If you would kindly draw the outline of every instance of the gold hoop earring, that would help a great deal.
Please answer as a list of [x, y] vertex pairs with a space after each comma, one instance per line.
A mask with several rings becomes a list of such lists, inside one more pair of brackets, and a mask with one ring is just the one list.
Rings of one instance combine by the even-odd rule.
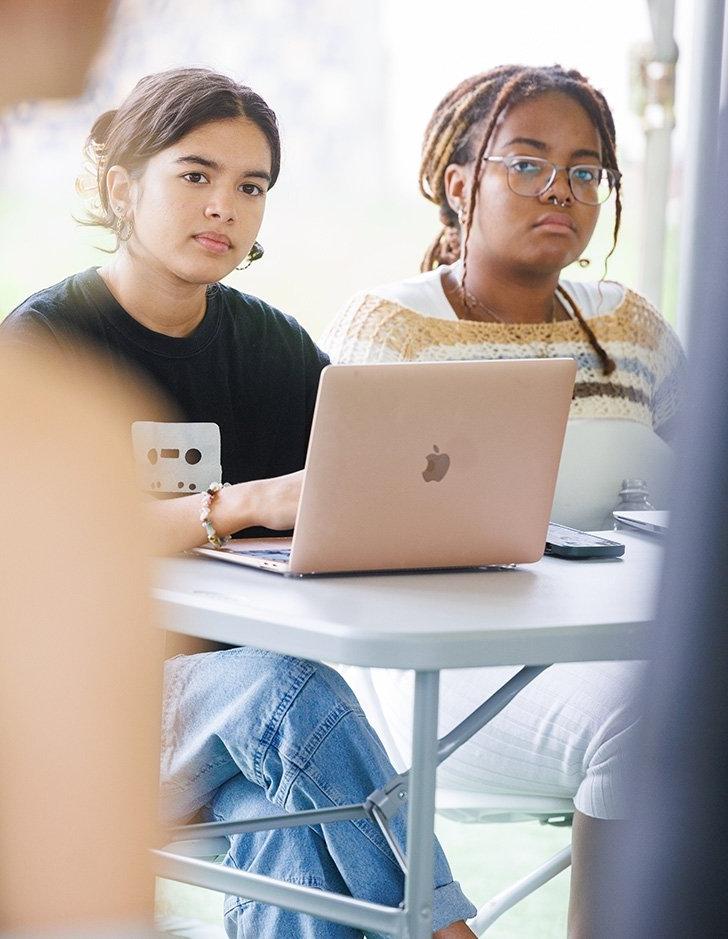
[[583, 257], [578, 259], [577, 263], [579, 267], [583, 269], [588, 267], [591, 263], [589, 258]]
[[133, 218], [125, 219], [123, 216], [119, 215], [116, 220], [114, 228], [119, 242], [127, 242], [132, 236], [134, 229], [134, 225]]
[[246, 269], [255, 261], [259, 260], [264, 254], [264, 250], [262, 246], [259, 242], [255, 241], [254, 242], [248, 254], [245, 259], [246, 263], [239, 267], [235, 268], [236, 270], [241, 271]]

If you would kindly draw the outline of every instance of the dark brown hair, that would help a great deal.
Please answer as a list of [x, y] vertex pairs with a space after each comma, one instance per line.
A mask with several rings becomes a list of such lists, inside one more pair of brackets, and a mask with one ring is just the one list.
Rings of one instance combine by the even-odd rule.
[[[605, 166], [618, 171], [614, 120], [604, 95], [590, 85], [587, 79], [576, 70], [565, 70], [559, 65], [540, 67], [504, 65], [465, 80], [447, 95], [437, 107], [426, 129], [419, 177], [421, 193], [438, 207], [443, 228], [427, 250], [421, 266], [423, 272], [463, 257], [463, 275], [467, 268], [468, 240], [477, 197], [483, 157], [490, 142], [498, 119], [505, 109], [521, 101], [555, 91], [568, 95], [583, 107], [593, 122], [600, 138]], [[448, 202], [445, 190], [445, 169], [451, 164], [464, 165], [474, 160], [474, 176], [465, 218], [465, 233], [461, 232], [457, 214]], [[605, 374], [610, 374], [616, 365], [600, 344], [579, 310], [574, 309], [581, 326], [599, 357]], [[615, 187], [615, 217], [612, 247], [607, 257], [615, 250], [621, 219], [620, 181], [618, 175]], [[479, 142], [474, 140], [477, 128], [481, 128]]]
[[132, 174], [141, 171], [148, 159], [170, 146], [201, 125], [222, 119], [244, 117], [256, 124], [266, 138], [271, 150], [271, 187], [275, 182], [280, 171], [281, 149], [279, 132], [275, 113], [257, 93], [226, 76], [207, 69], [186, 68], [170, 70], [146, 76], [139, 81], [118, 109], [106, 111], [97, 118], [87, 139], [84, 150], [92, 183], [79, 182], [79, 189], [86, 194], [90, 188], [96, 196], [85, 223], [105, 227], [118, 232], [116, 217], [109, 203], [106, 176], [109, 166], [122, 165]]

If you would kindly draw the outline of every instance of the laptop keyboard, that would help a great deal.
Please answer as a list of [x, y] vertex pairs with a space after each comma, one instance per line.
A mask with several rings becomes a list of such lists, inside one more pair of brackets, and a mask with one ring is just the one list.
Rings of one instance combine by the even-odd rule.
[[252, 557], [279, 562], [286, 563], [290, 561], [290, 549], [249, 549], [234, 548], [235, 553], [241, 554]]

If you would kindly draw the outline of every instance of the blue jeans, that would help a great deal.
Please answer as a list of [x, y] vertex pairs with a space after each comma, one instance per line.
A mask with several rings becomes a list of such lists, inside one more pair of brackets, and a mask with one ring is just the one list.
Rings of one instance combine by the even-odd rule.
[[[208, 819], [230, 820], [361, 802], [396, 772], [349, 687], [336, 672], [320, 664], [244, 647], [219, 652], [177, 657], [166, 662], [161, 779], [163, 814], [167, 823], [183, 821], [200, 812]], [[225, 865], [394, 907], [403, 901], [403, 875], [379, 828], [367, 818], [318, 826], [309, 826], [232, 836]], [[225, 927], [230, 939], [289, 939], [362, 939], [360, 930], [233, 896], [225, 898]], [[453, 879], [442, 849], [436, 843], [433, 929], [470, 917], [477, 912]], [[406, 842], [404, 810], [391, 821], [393, 831], [401, 846]]]

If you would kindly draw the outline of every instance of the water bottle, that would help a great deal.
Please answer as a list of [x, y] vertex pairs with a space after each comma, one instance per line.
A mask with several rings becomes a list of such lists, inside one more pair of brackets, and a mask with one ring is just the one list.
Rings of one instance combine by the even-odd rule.
[[[617, 503], [614, 507], [613, 512], [632, 511], [651, 511], [655, 508], [648, 500], [647, 484], [644, 480], [633, 478], [623, 480]], [[621, 530], [622, 526], [613, 516], [611, 511], [605, 519], [603, 529]]]

